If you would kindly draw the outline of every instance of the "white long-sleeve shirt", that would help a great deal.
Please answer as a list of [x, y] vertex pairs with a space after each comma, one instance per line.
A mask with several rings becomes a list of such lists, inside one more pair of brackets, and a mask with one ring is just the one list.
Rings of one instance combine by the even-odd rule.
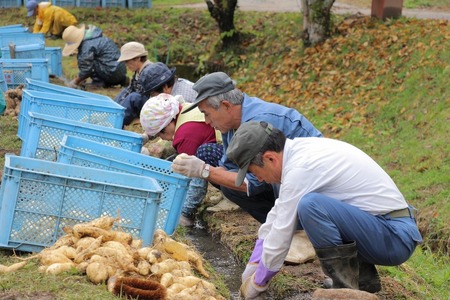
[[268, 270], [277, 272], [282, 266], [298, 223], [297, 206], [302, 197], [308, 193], [315, 192], [343, 201], [373, 215], [381, 215], [409, 206], [395, 184], [388, 174], [371, 158], [361, 150], [345, 142], [326, 138], [310, 138], [287, 139], [284, 150], [280, 193], [264, 224], [259, 228], [258, 237], [264, 239], [264, 243], [261, 261]]

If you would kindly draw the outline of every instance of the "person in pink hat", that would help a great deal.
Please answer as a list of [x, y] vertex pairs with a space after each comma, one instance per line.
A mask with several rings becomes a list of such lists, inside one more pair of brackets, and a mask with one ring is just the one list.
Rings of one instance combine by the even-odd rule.
[[[165, 140], [172, 141], [172, 145], [178, 154], [194, 155], [214, 166], [218, 165], [219, 161], [223, 154], [223, 148], [221, 142], [221, 134], [205, 123], [204, 115], [197, 108], [190, 110], [187, 114], [182, 114], [191, 104], [185, 102], [181, 95], [173, 96], [169, 94], [162, 93], [149, 99], [144, 105], [140, 113], [140, 121], [146, 135], [151, 139], [158, 137]], [[196, 178], [191, 180], [188, 190], [180, 221], [180, 225], [187, 226], [193, 226], [196, 212], [204, 197], [206, 195], [208, 182], [203, 178]]]

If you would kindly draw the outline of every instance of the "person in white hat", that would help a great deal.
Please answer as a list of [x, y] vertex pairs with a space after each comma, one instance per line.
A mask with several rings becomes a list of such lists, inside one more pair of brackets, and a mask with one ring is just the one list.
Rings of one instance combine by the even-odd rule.
[[134, 73], [129, 86], [125, 88], [115, 97], [114, 101], [116, 102], [125, 108], [125, 110], [123, 126], [130, 124], [134, 119], [139, 117], [140, 109], [149, 98], [150, 96], [150, 92], [147, 85], [151, 80], [151, 76], [150, 67], [152, 63], [148, 58], [148, 53], [143, 44], [136, 42], [130, 42], [123, 45], [120, 50], [121, 54], [117, 62], [125, 62], [128, 69]]
[[[173, 96], [169, 94], [162, 93], [149, 99], [142, 108], [140, 115], [140, 121], [146, 135], [150, 138], [158, 137], [165, 140], [172, 141], [172, 145], [178, 154], [190, 155], [194, 155], [199, 158], [206, 161], [213, 166], [217, 166], [223, 154], [223, 148], [221, 142], [221, 134], [205, 123], [204, 115], [197, 109], [190, 110], [187, 114], [182, 114], [190, 105], [190, 103], [186, 103], [181, 95]], [[179, 224], [183, 226], [190, 226], [194, 225], [195, 214], [207, 191], [208, 182], [203, 178], [196, 178], [191, 180], [183, 208]]]
[[120, 55], [119, 49], [113, 41], [102, 34], [102, 30], [94, 25], [89, 25], [86, 27], [83, 23], [80, 27], [70, 26], [64, 30], [62, 38], [66, 42], [62, 52], [63, 56], [68, 56], [77, 53], [77, 60], [79, 72], [77, 77], [66, 85], [73, 88], [79, 88], [81, 83], [85, 82], [88, 78], [92, 79], [91, 85], [98, 87], [108, 87], [117, 85], [128, 86], [129, 80], [126, 75], [126, 67], [124, 62], [118, 62]]
[[50, 4], [51, 2], [38, 2], [34, 0], [29, 0], [26, 5], [27, 11], [27, 17], [36, 16], [36, 20], [33, 29], [33, 33], [37, 33], [50, 34], [50, 38], [55, 39], [60, 38], [63, 32], [68, 26], [77, 24], [77, 20], [76, 17], [66, 10], [58, 6]]

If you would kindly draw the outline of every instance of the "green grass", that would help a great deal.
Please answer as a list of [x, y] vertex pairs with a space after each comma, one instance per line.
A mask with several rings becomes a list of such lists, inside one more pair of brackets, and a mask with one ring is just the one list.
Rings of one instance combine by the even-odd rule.
[[[301, 15], [294, 13], [277, 14], [236, 12], [237, 28], [248, 35], [242, 47], [220, 53], [213, 52], [217, 41], [217, 26], [206, 11], [159, 8], [155, 5], [166, 1], [154, 1], [155, 9], [134, 11], [115, 9], [104, 10], [74, 9], [80, 19], [87, 23], [97, 24], [119, 45], [132, 40], [143, 41], [155, 60], [165, 61], [169, 56], [169, 64], [193, 64], [223, 70], [231, 74], [240, 88], [248, 94], [296, 108], [304, 114], [327, 136], [348, 141], [370, 154], [392, 177], [409, 202], [419, 209], [419, 226], [425, 239], [424, 245], [418, 249], [407, 263], [399, 267], [380, 268], [383, 272], [404, 285], [420, 299], [449, 299], [448, 286], [450, 282], [449, 265], [450, 221], [450, 173], [448, 125], [450, 118], [450, 88], [447, 81], [450, 76], [450, 53], [448, 49], [449, 23], [444, 21], [399, 19], [383, 22], [378, 20], [356, 19], [346, 27], [341, 25], [334, 38], [312, 49], [304, 49], [301, 44]], [[76, 280], [68, 276], [60, 280], [43, 279], [36, 273], [22, 281], [17, 276], [36, 271], [31, 268], [0, 279], [0, 288], [4, 291], [12, 288], [11, 282], [16, 281], [15, 290], [34, 290], [48, 286], [52, 290], [64, 290], [63, 281], [72, 287], [65, 290], [67, 296], [78, 283], [82, 286], [79, 299], [84, 299], [82, 293], [99, 293], [97, 299], [103, 299], [103, 287], [88, 285], [80, 278]], [[16, 119], [0, 117], [0, 149], [18, 153], [21, 145], [16, 135]], [[0, 25], [14, 24], [21, 20], [26, 21], [24, 11], [8, 10], [0, 21]], [[77, 73], [75, 57], [64, 57], [63, 62], [64, 75], [70, 79]], [[248, 248], [244, 242], [241, 247], [236, 247], [239, 257], [249, 257], [242, 249]], [[10, 253], [0, 252], [0, 263], [8, 262]], [[285, 289], [288, 283], [280, 277], [279, 290]], [[50, 47], [62, 45], [62, 41], [48, 41]], [[418, 6], [418, 1], [405, 1], [406, 5], [411, 2]], [[342, 17], [336, 17], [336, 24], [340, 24]], [[431, 4], [438, 7], [440, 2], [436, 0]], [[27, 284], [27, 280], [33, 283], [33, 287]], [[0, 164], [5, 163], [0, 156]]]

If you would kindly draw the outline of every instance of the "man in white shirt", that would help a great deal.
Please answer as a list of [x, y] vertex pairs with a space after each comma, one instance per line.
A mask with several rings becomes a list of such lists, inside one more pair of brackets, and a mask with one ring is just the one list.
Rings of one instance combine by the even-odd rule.
[[374, 293], [382, 289], [375, 265], [399, 265], [408, 259], [422, 240], [415, 221], [416, 210], [408, 204], [388, 174], [369, 156], [357, 148], [344, 142], [326, 138], [303, 138], [287, 139], [283, 133], [266, 122], [249, 122], [241, 125], [235, 134], [227, 150], [227, 156], [240, 167], [235, 185], [241, 185], [247, 172], [251, 172], [261, 181], [281, 184], [279, 196], [264, 222], [260, 227], [256, 244], [242, 277], [241, 295], [246, 299], [253, 299], [266, 290], [271, 279], [280, 269], [288, 252], [295, 229], [304, 229], [316, 251], [323, 271], [330, 279], [326, 287], [358, 289]]

